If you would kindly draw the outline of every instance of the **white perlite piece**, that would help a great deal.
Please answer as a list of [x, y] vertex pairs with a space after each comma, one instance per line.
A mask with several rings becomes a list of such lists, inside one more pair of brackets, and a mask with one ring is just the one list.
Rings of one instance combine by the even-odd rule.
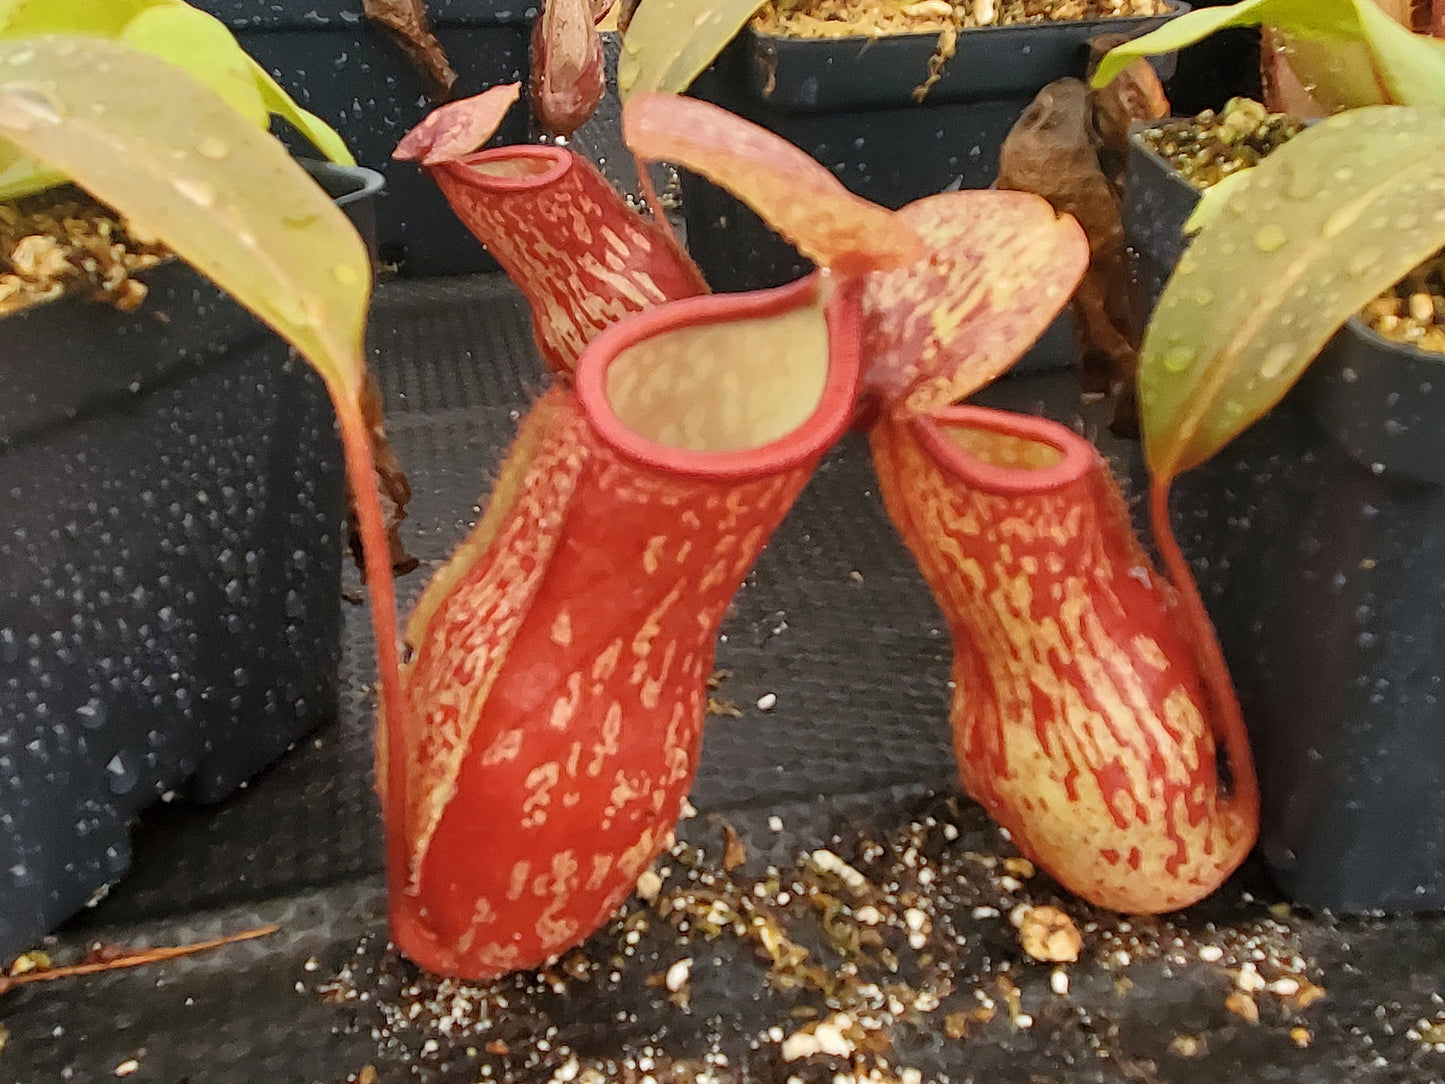
[[693, 962], [693, 958], [683, 958], [670, 966], [665, 974], [664, 981], [665, 988], [672, 993], [680, 992], [688, 983]]
[[838, 1057], [848, 1057], [856, 1050], [853, 1043], [843, 1032], [854, 1024], [852, 1018], [845, 1013], [836, 1013], [826, 1020], [818, 1024], [809, 1031], [799, 1031], [787, 1037], [782, 1043], [781, 1054], [783, 1061], [790, 1062], [818, 1054], [823, 1054]]
[[820, 849], [812, 852], [811, 859], [819, 870], [836, 876], [852, 889], [859, 890], [866, 888], [868, 883], [865, 876], [830, 850]]

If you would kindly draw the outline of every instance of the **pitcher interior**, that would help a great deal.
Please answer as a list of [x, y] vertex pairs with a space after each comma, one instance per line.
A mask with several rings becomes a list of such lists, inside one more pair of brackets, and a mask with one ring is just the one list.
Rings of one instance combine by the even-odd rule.
[[604, 385], [607, 401], [620, 422], [638, 436], [664, 447], [703, 453], [737, 452], [761, 447], [795, 432], [819, 407], [828, 377], [828, 331], [820, 299], [800, 309], [672, 328], [633, 344], [620, 351], [608, 367]]
[[942, 426], [943, 431], [951, 442], [967, 456], [992, 467], [1007, 470], [1044, 470], [1058, 466], [1065, 458], [1064, 452], [1052, 444], [1032, 438], [967, 424]]

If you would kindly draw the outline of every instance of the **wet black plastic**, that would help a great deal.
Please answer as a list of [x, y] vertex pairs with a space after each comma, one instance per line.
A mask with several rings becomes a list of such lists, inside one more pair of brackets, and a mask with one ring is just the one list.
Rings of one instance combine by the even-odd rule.
[[[17, 362], [0, 369], [0, 470], [6, 480], [4, 534], [0, 538], [0, 959], [21, 950], [123, 874], [131, 862], [129, 826], [135, 814], [170, 792], [203, 802], [218, 801], [283, 753], [299, 737], [335, 717], [337, 708], [343, 494], [340, 452], [329, 404], [319, 379], [272, 333], [189, 268], [177, 261], [145, 275], [151, 291], [141, 309], [128, 315], [82, 299], [65, 299], [0, 321], [0, 355]], [[318, 177], [362, 221], [379, 176], [327, 166]]]
[[[1385, 340], [1353, 318], [1328, 345], [1283, 403], [1206, 464], [1177, 481], [1175, 502], [1181, 544], [1193, 557], [1250, 726], [1263, 798], [1261, 851], [1280, 886], [1297, 901], [1342, 912], [1445, 908], [1445, 795], [1438, 782], [1445, 755], [1445, 400], [1445, 368], [1437, 357]], [[1187, 242], [1180, 229], [1198, 201], [1198, 192], [1143, 145], [1135, 133], [1126, 176], [1124, 219], [1137, 312], [1150, 312]]]
[[[390, 154], [403, 135], [432, 109], [425, 81], [386, 33], [361, 15], [361, 4], [343, 0], [198, 0], [196, 5], [225, 20], [246, 50], [300, 103], [337, 129], [360, 164], [383, 173], [387, 190], [376, 206], [380, 259], [409, 275], [449, 275], [496, 268], [482, 246], [457, 221], [437, 187], [414, 162], [393, 162]], [[427, 6], [433, 26], [459, 76], [452, 97], [465, 97], [499, 84], [528, 78], [527, 44], [535, 5], [522, 0], [435, 0]], [[498, 131], [501, 142], [524, 142], [528, 135], [526, 112], [517, 108]]]
[[[925, 79], [938, 41], [936, 34], [905, 35], [876, 39], [792, 39], [745, 30], [689, 91], [774, 130], [833, 170], [851, 191], [892, 208], [950, 187], [985, 188], [995, 181], [1002, 141], [1039, 89], [1056, 78], [1085, 75], [1088, 38], [1105, 33], [1137, 34], [1164, 22], [1165, 16], [970, 29], [959, 34], [956, 53], [920, 106], [911, 94]], [[805, 271], [808, 265], [732, 198], [692, 176], [684, 176], [683, 194], [690, 248], [712, 286], [722, 290], [747, 289], [791, 280]], [[1157, 62], [1163, 75], [1172, 70], [1172, 57]]]
[[1127, 248], [1126, 255], [1131, 311], [1146, 321], [1189, 241], [1182, 230], [1199, 201], [1201, 193], [1162, 158], [1151, 150], [1140, 136], [1148, 125], [1139, 125], [1131, 134], [1125, 173], [1121, 215]]
[[1439, 778], [1445, 755], [1445, 464], [1445, 373], [1437, 359], [1384, 342], [1353, 321], [1330, 345], [1284, 402], [1207, 464], [1178, 481], [1174, 504], [1182, 544], [1194, 557], [1208, 608], [1216, 621], [1249, 724], [1263, 796], [1261, 851], [1281, 888], [1296, 901], [1341, 912], [1431, 910], [1445, 906], [1445, 797]]

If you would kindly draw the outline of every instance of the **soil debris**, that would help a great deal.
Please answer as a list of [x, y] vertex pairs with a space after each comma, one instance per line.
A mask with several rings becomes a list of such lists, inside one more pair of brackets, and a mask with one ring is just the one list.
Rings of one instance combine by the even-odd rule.
[[882, 0], [772, 0], [754, 17], [753, 26], [761, 32], [800, 37], [879, 36], [904, 33], [939, 33], [947, 28], [958, 29], [974, 27], [1156, 15], [1167, 9], [1160, 0], [952, 0], [921, 0], [903, 5]]
[[[1191, 118], [1176, 120], [1143, 130], [1141, 140], [1196, 188], [1205, 190], [1227, 177], [1253, 166], [1304, 129], [1304, 123], [1284, 114], [1268, 113], [1261, 103], [1245, 98], [1232, 98], [1220, 112], [1207, 110]], [[1445, 353], [1445, 254], [1436, 254], [1413, 270], [1396, 285], [1365, 305], [1357, 317], [1375, 332], [1387, 339], [1434, 353]]]
[[[1004, 1035], [1032, 1035], [1072, 1065], [1129, 1062], [1109, 1008], [1123, 998], [1153, 996], [1158, 983], [1193, 968], [1192, 982], [1219, 990], [1213, 1029], [1239, 1024], [1224, 1004], [1246, 962], [1267, 983], [1293, 980], [1253, 994], [1262, 1028], [1275, 1028], [1286, 1043], [1290, 1028], [1304, 1026], [1295, 998], [1317, 978], [1289, 926], [1258, 906], [1256, 918], [1226, 926], [1184, 917], [1125, 918], [1096, 910], [1066, 895], [1016, 853], [987, 853], [979, 844], [1000, 838], [951, 797], [924, 801], [891, 828], [845, 826], [782, 863], [762, 817], [753, 832], [742, 819], [736, 835], [747, 856], [729, 869], [728, 835], [714, 815], [680, 827], [682, 835], [605, 929], [557, 965], [481, 984], [424, 975], [371, 936], [314, 991], [349, 1011], [350, 1025], [376, 1042], [376, 1064], [387, 1080], [459, 1078], [537, 1082], [795, 1081], [810, 1084], [849, 1080], [918, 1084], [945, 1079], [938, 1040], [998, 1044]], [[1018, 943], [1028, 916], [1078, 957], [1069, 969], [1038, 963]]]
[[1020, 941], [1025, 952], [1033, 959], [1045, 962], [1076, 962], [1083, 947], [1083, 938], [1067, 913], [1051, 906], [1029, 907], [1021, 918]]
[[166, 249], [127, 230], [121, 218], [74, 186], [61, 186], [17, 201], [0, 201], [0, 317], [61, 297], [70, 292], [82, 293], [127, 312], [136, 309], [144, 299], [148, 287], [133, 276], [169, 257]]

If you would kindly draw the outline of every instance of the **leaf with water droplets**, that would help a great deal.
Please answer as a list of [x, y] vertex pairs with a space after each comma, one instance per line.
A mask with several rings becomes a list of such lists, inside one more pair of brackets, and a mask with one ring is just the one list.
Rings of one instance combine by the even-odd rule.
[[920, 238], [891, 211], [852, 194], [829, 170], [779, 136], [707, 102], [665, 94], [645, 94], [632, 98], [623, 109], [623, 137], [633, 153], [646, 160], [666, 160], [694, 171], [726, 189], [753, 208], [767, 224], [815, 262], [846, 274], [900, 266], [923, 255]]
[[[330, 160], [352, 166], [356, 162], [336, 132], [314, 115], [298, 106], [262, 67], [250, 58], [219, 19], [178, 0], [0, 0], [0, 40], [19, 41], [47, 34], [74, 35], [120, 41], [184, 68], [259, 126], [267, 127], [271, 113], [284, 117]], [[12, 198], [41, 190], [64, 181], [64, 175], [16, 152], [14, 146], [0, 139], [0, 198]], [[10, 55], [10, 65], [37, 70], [33, 50], [23, 50]]]
[[[1206, 459], [1280, 400], [1323, 346], [1353, 313], [1445, 245], [1445, 200], [1445, 114], [1433, 110], [1380, 105], [1321, 122], [1284, 145], [1235, 183], [1227, 214], [1215, 209], [1181, 260], [1150, 323], [1141, 352], [1140, 384], [1146, 453], [1153, 472], [1166, 480]], [[1317, 185], [1290, 185], [1290, 177], [1317, 177]]]
[[625, 101], [634, 94], [652, 91], [682, 93], [704, 71], [763, 5], [766, 0], [644, 0], [633, 12], [625, 34], [618, 70], [618, 87]]
[[[1095, 86], [1104, 86], [1138, 58], [1174, 52], [1227, 27], [1266, 25], [1297, 41], [1301, 47], [1290, 59], [1291, 65], [1320, 100], [1337, 109], [1388, 102], [1445, 107], [1445, 43], [1413, 33], [1391, 19], [1371, 0], [1246, 0], [1229, 6], [1201, 8], [1170, 20], [1160, 28], [1111, 50], [1092, 79]], [[1363, 47], [1365, 55], [1351, 58], [1348, 54]]]
[[[348, 220], [279, 142], [182, 69], [139, 50], [100, 39], [55, 37], [0, 43], [0, 133], [35, 158], [62, 172], [197, 268], [280, 333], [317, 367], [334, 393], [356, 395], [362, 372], [362, 335], [370, 282], [369, 254]], [[200, 139], [221, 141], [229, 150], [221, 159], [195, 152]], [[6, 60], [24, 49], [36, 52], [34, 65], [13, 66]], [[35, 84], [31, 69], [45, 72], [43, 85]]]
[[269, 115], [258, 88], [249, 76], [248, 59], [226, 27], [213, 17], [184, 5], [162, 4], [144, 10], [128, 21], [117, 39], [128, 46], [163, 58], [182, 67], [194, 77], [208, 85], [236, 109], [259, 126], [267, 126]]

